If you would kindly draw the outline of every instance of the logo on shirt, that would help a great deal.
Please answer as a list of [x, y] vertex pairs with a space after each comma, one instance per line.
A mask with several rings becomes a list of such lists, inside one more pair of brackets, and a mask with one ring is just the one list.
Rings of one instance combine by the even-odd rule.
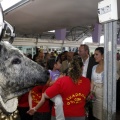
[[84, 94], [80, 93], [76, 93], [74, 94], [73, 94], [70, 96], [66, 98], [67, 102], [67, 105], [76, 104], [80, 103], [82, 99], [85, 99], [86, 98]]
[[34, 91], [31, 91], [32, 100], [36, 103], [38, 103], [41, 99], [42, 96], [38, 94]]

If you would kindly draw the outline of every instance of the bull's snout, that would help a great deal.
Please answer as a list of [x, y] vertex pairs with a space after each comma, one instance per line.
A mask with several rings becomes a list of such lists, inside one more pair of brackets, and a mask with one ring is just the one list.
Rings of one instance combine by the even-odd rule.
[[49, 77], [50, 74], [48, 70], [45, 70], [46, 73]]

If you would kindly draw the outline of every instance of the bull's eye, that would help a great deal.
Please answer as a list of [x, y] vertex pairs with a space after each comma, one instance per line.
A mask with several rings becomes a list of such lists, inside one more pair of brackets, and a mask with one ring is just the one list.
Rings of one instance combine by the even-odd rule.
[[22, 61], [18, 58], [16, 58], [12, 60], [12, 64], [20, 64], [21, 62]]

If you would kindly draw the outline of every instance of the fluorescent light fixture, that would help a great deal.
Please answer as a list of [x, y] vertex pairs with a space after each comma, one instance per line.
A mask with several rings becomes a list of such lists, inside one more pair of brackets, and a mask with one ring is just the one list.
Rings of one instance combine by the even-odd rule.
[[103, 44], [104, 42], [104, 36], [103, 34], [100, 38], [100, 43]]
[[56, 31], [54, 30], [51, 30], [47, 32], [51, 32], [54, 33]]
[[23, 0], [3, 0], [1, 3], [3, 10], [4, 11], [9, 8], [21, 1]]
[[92, 43], [92, 37], [88, 37], [84, 39], [82, 43], [83, 44], [88, 43]]
[[[82, 44], [89, 43], [93, 43], [92, 38], [93, 37], [88, 37], [84, 39], [82, 43]], [[104, 42], [104, 38], [103, 34], [100, 38], [100, 44], [103, 44]]]
[[29, 1], [31, 0], [2, 0], [1, 5], [3, 9], [4, 13], [5, 14], [11, 11], [24, 4], [28, 2]]

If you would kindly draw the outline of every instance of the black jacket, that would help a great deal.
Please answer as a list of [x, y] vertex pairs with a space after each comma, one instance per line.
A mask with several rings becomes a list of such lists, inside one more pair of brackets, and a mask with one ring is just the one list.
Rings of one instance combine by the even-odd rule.
[[89, 60], [87, 71], [86, 77], [90, 79], [91, 82], [91, 78], [92, 70], [93, 66], [97, 64], [95, 61], [96, 60], [92, 57], [90, 57]]

